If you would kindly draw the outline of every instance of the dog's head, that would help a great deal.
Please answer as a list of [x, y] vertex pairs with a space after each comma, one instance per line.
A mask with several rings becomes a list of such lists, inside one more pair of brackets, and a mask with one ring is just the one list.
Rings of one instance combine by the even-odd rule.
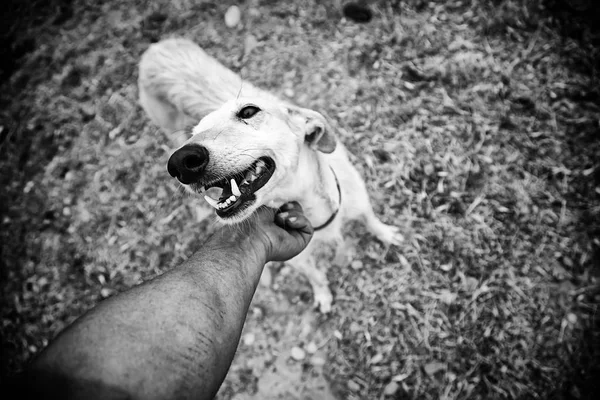
[[335, 150], [336, 140], [325, 118], [315, 111], [260, 98], [240, 98], [227, 103], [201, 120], [191, 131], [192, 137], [171, 155], [167, 167], [170, 174], [195, 193], [204, 194], [208, 203], [216, 209], [217, 216], [225, 223], [234, 223], [247, 219], [259, 206], [266, 205], [277, 207], [289, 199], [290, 194], [297, 192], [305, 171], [305, 163], [312, 159], [311, 152], [331, 153]]

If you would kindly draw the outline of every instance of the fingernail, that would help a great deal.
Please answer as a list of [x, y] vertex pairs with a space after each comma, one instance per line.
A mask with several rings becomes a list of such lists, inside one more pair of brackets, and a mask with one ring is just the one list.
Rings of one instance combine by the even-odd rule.
[[288, 217], [289, 213], [290, 212], [282, 212], [278, 214], [281, 217], [279, 218], [286, 219]]
[[294, 223], [292, 222], [296, 222], [298, 218], [294, 216], [289, 218], [288, 217], [288, 221]]

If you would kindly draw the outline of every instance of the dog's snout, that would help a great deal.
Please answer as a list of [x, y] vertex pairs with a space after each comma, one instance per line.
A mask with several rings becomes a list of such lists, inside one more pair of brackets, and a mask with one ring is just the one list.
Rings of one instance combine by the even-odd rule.
[[169, 159], [167, 165], [167, 169], [170, 175], [176, 178], [182, 183], [187, 184], [195, 182], [200, 179], [209, 161], [209, 152], [205, 147], [195, 144], [190, 144], [182, 147], [173, 153]]

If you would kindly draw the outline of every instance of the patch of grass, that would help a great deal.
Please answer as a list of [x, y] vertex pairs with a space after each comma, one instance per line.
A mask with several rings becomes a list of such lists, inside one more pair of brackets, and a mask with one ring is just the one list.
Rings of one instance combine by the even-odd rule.
[[[340, 8], [314, 1], [243, 3], [242, 26], [227, 30], [222, 18], [230, 3], [177, 1], [155, 3], [112, 1], [96, 5], [73, 0], [71, 17], [54, 24], [52, 15], [26, 27], [23, 35], [36, 38], [36, 45], [2, 86], [0, 130], [2, 291], [2, 376], [16, 371], [67, 324], [96, 302], [163, 272], [190, 256], [214, 226], [196, 200], [183, 194], [165, 171], [169, 141], [150, 124], [137, 104], [136, 70], [139, 57], [151, 42], [173, 35], [188, 36], [247, 80], [329, 116], [367, 183], [376, 211], [385, 221], [402, 227], [408, 239], [403, 247], [385, 249], [359, 225], [348, 226], [348, 239], [357, 250], [353, 263], [343, 268], [324, 263], [336, 300], [332, 314], [323, 317], [311, 309], [311, 290], [302, 276], [287, 267], [275, 268], [255, 296], [238, 354], [218, 398], [276, 397], [461, 399], [474, 398], [592, 398], [598, 391], [598, 329], [600, 225], [598, 34], [588, 22], [592, 3], [548, 1], [373, 2], [374, 20], [360, 25], [343, 19]], [[258, 45], [248, 50], [250, 34]]]

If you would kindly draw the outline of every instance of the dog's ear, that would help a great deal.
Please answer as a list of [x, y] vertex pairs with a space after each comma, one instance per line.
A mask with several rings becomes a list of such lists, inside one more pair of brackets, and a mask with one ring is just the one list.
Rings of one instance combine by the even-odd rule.
[[335, 150], [337, 142], [332, 130], [325, 117], [321, 114], [313, 110], [292, 106], [288, 108], [291, 114], [297, 114], [302, 117], [305, 123], [305, 140], [311, 149], [325, 153], [331, 153]]
[[336, 147], [336, 140], [330, 127], [322, 116], [319, 114], [323, 119], [322, 121], [318, 119], [311, 119], [307, 121], [305, 139], [308, 144], [312, 149], [325, 153], [332, 153]]

